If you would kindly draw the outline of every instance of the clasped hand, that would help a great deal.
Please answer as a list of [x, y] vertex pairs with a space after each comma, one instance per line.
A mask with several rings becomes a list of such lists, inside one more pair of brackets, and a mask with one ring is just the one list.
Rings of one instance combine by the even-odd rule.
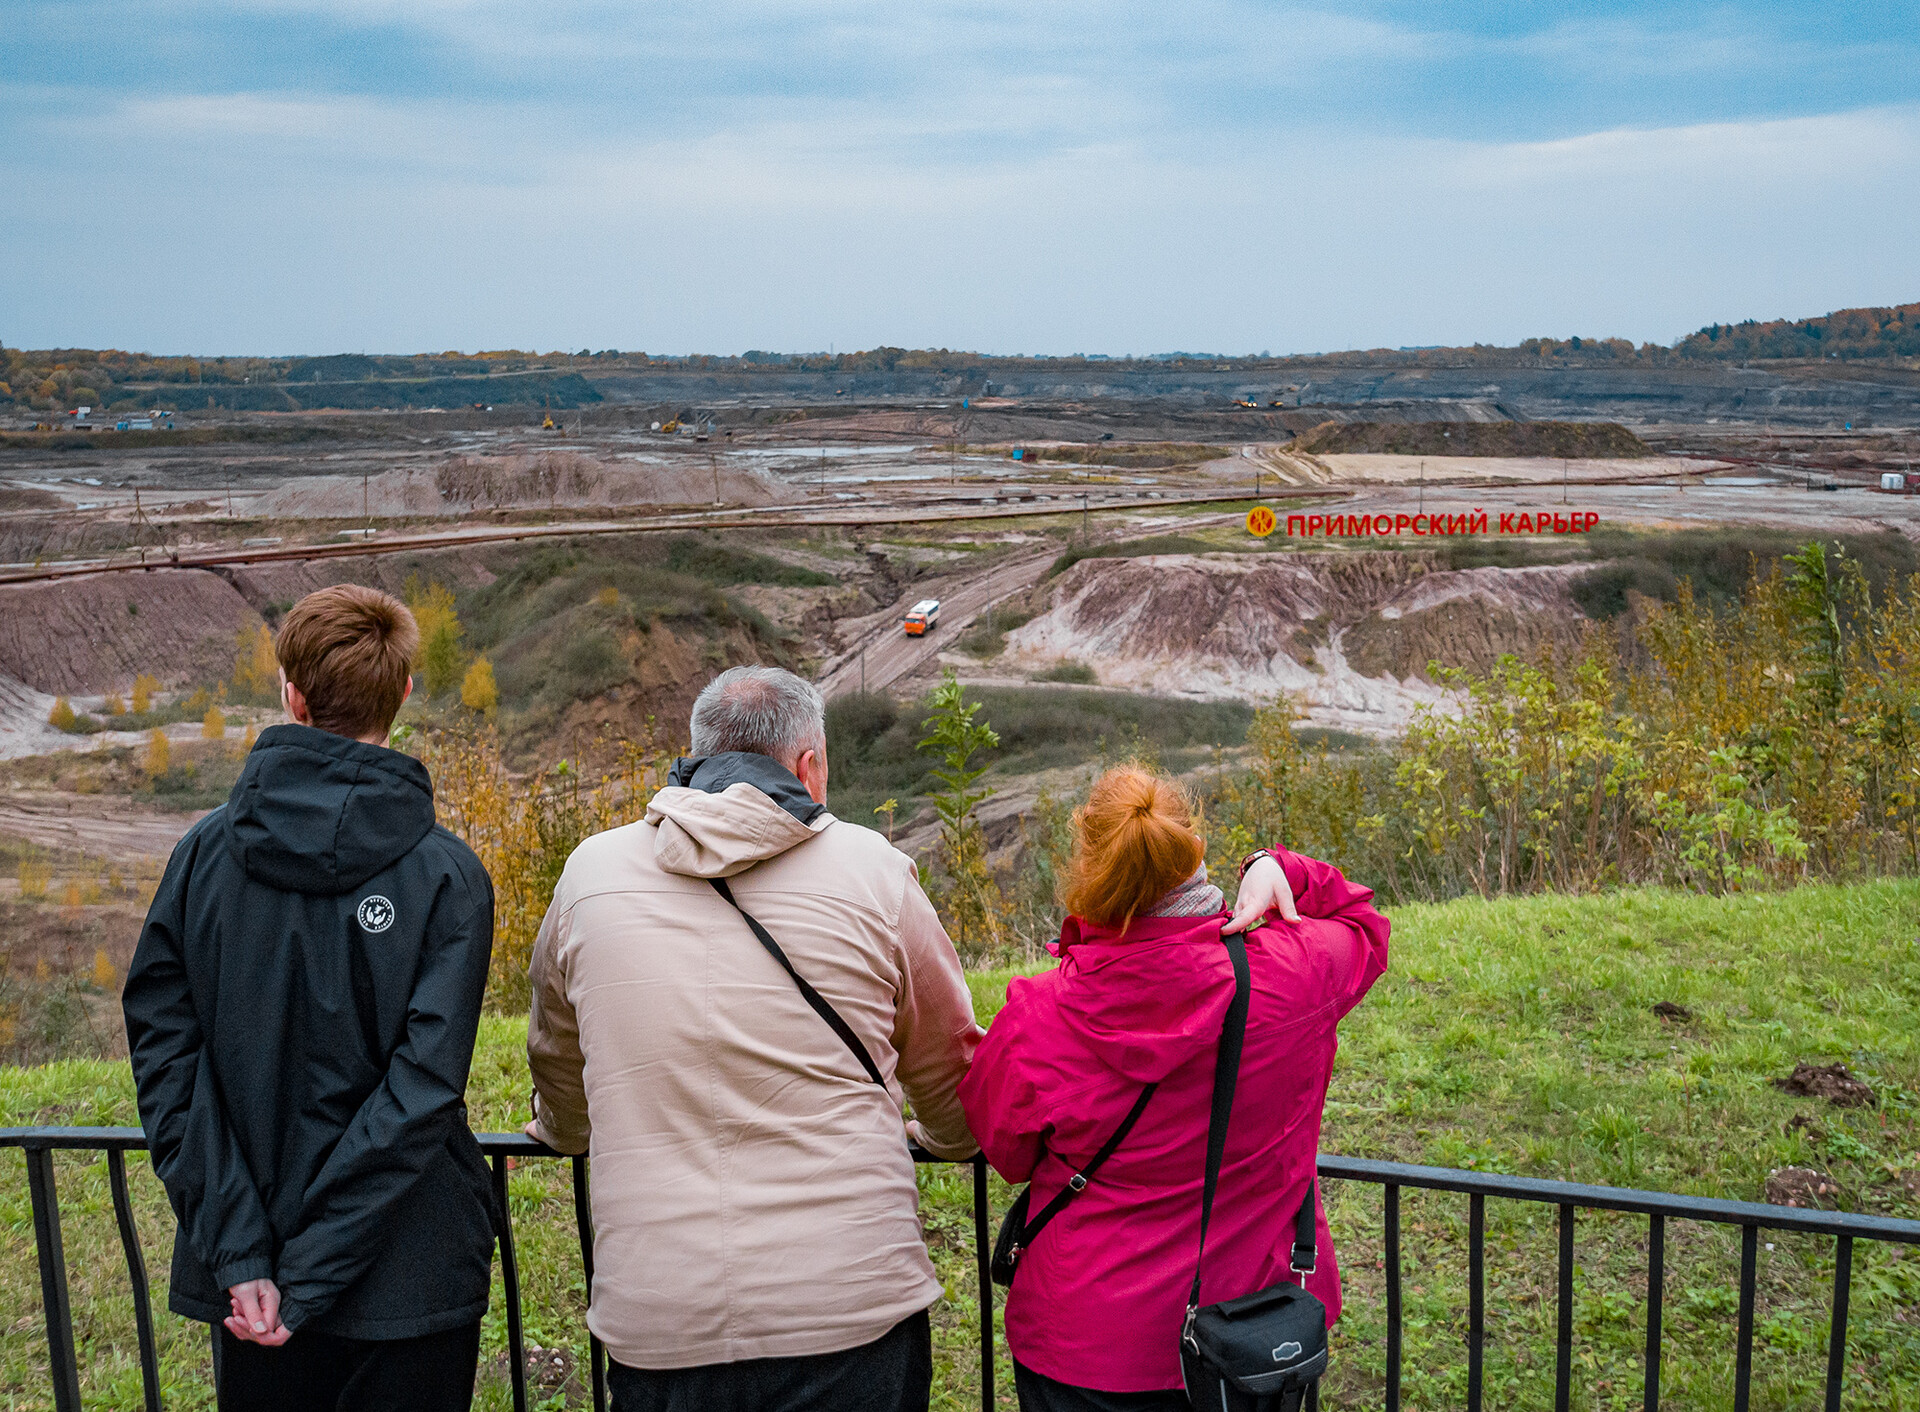
[[285, 1343], [293, 1333], [280, 1321], [280, 1293], [272, 1279], [257, 1279], [234, 1285], [229, 1291], [233, 1313], [222, 1322], [236, 1338], [268, 1347], [276, 1347]]

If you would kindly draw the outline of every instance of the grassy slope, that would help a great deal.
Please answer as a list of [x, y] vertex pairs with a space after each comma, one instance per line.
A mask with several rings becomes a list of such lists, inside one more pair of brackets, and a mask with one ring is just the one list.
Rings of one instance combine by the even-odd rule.
[[[1913, 1095], [1920, 1087], [1920, 883], [1900, 882], [1715, 900], [1652, 892], [1401, 908], [1391, 972], [1348, 1023], [1325, 1126], [1327, 1150], [1756, 1199], [1768, 1169], [1793, 1162], [1831, 1170], [1851, 1207], [1918, 1216], [1911, 1184], [1920, 1166]], [[1489, 1405], [1549, 1405], [1553, 1367], [1553, 1211], [1489, 1203]], [[1464, 1398], [1465, 1200], [1409, 1193], [1405, 1199], [1408, 1406], [1456, 1405]], [[63, 1157], [61, 1187], [89, 1406], [137, 1406], [132, 1320], [101, 1164]], [[1645, 1229], [1636, 1221], [1583, 1213], [1580, 1222], [1575, 1406], [1637, 1406]], [[1698, 1409], [1730, 1406], [1735, 1240], [1679, 1222], [1669, 1231], [1667, 1406]], [[1779, 1237], [1762, 1253], [1756, 1410], [1809, 1406], [1823, 1366], [1831, 1250]], [[1863, 1244], [1857, 1251], [1848, 1406], [1920, 1406], [1920, 1259]], [[582, 1338], [582, 1287], [564, 1170], [538, 1162], [514, 1173], [511, 1188], [531, 1342], [570, 1347]], [[1378, 1190], [1329, 1191], [1349, 1292], [1326, 1407], [1378, 1406], [1383, 1352]], [[966, 1407], [974, 1387], [968, 1186], [964, 1171], [925, 1170], [929, 1234], [952, 1299], [937, 1309], [939, 1406]], [[5, 1245], [0, 1387], [19, 1408], [46, 1406], [27, 1190], [17, 1160], [0, 1188]], [[123, 1065], [75, 1062], [0, 1073], [4, 1122], [125, 1123], [135, 1120]], [[524, 1117], [523, 1022], [488, 1019], [469, 1094], [477, 1128], [508, 1128]], [[1800, 1058], [1848, 1060], [1883, 1094], [1881, 1108], [1847, 1113], [1769, 1087]], [[169, 1407], [208, 1406], [204, 1332], [162, 1314]], [[148, 1263], [163, 1288], [170, 1227], [156, 1182], [135, 1171]], [[983, 1017], [999, 1005], [1005, 973], [972, 978]], [[1695, 1018], [1672, 1025], [1649, 1013], [1659, 999], [1689, 1006]], [[505, 1382], [486, 1376], [480, 1406], [506, 1407]], [[486, 1334], [490, 1351], [503, 1346], [504, 1317], [497, 1303]], [[1824, 1134], [1817, 1142], [1785, 1124], [1805, 1113]]]

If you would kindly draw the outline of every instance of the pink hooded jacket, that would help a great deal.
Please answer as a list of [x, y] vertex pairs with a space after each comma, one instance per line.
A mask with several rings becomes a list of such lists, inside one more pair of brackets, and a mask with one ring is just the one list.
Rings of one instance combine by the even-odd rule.
[[[1005, 1325], [1010, 1350], [1023, 1365], [1060, 1382], [1107, 1392], [1140, 1392], [1181, 1387], [1177, 1342], [1197, 1252], [1204, 1155], [1218, 1039], [1233, 987], [1232, 968], [1219, 936], [1224, 915], [1205, 918], [1138, 918], [1122, 934], [1069, 917], [1063, 929], [1057, 970], [1013, 982], [959, 1092], [970, 1125], [995, 1169], [1009, 1182], [1033, 1181], [1030, 1211], [1037, 1213], [1118, 1126], [1145, 1082], [1161, 1082], [1138, 1124], [1090, 1184], [1025, 1251], [1007, 1298]], [[1322, 862], [1279, 852], [1303, 921], [1271, 921], [1246, 933], [1252, 986], [1246, 1043], [1206, 1255], [1202, 1302], [1216, 1302], [1287, 1280], [1294, 1218], [1314, 1171], [1324, 1099], [1337, 1047], [1335, 1027], [1386, 969], [1390, 922], [1372, 907], [1373, 893]], [[1323, 1209], [1318, 1214], [1318, 1268], [1306, 1285], [1338, 1318], [1340, 1282]]]

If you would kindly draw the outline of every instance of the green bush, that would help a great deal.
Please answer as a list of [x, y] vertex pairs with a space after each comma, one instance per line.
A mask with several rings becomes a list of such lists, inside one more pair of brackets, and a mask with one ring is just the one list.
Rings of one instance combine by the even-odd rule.
[[1087, 664], [1072, 660], [1063, 660], [1035, 675], [1033, 679], [1037, 681], [1085, 685], [1095, 685], [1099, 681], [1096, 672]]

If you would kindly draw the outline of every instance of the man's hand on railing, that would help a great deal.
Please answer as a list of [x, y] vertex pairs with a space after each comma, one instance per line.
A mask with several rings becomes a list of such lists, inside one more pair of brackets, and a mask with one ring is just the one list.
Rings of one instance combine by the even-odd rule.
[[1283, 920], [1294, 923], [1300, 920], [1291, 886], [1284, 869], [1270, 852], [1254, 858], [1241, 880], [1231, 919], [1222, 928], [1223, 935], [1241, 932], [1256, 924], [1271, 910], [1277, 910]]
[[237, 1338], [269, 1347], [281, 1346], [291, 1337], [291, 1332], [280, 1322], [280, 1294], [272, 1279], [257, 1279], [232, 1286], [229, 1292], [233, 1313], [224, 1322], [226, 1328]]

